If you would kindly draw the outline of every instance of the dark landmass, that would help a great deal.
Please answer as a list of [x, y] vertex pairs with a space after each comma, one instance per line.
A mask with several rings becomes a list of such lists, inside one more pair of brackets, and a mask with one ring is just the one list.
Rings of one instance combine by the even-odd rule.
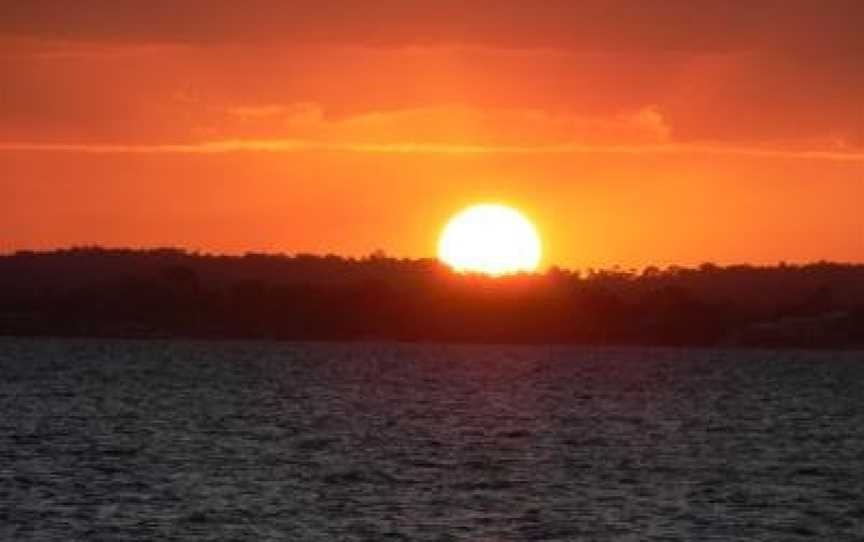
[[616, 269], [580, 273], [554, 268], [545, 273], [496, 278], [455, 274], [434, 260], [398, 260], [379, 254], [357, 260], [334, 256], [249, 254], [239, 257], [200, 255], [172, 249], [128, 250], [80, 248], [50, 252], [21, 252], [0, 257], [0, 335], [39, 336], [150, 337], [310, 340], [373, 340], [622, 345], [760, 346], [765, 347], [864, 348], [864, 265], [826, 263], [766, 267], [702, 265], [698, 268], [648, 268], [640, 272]]

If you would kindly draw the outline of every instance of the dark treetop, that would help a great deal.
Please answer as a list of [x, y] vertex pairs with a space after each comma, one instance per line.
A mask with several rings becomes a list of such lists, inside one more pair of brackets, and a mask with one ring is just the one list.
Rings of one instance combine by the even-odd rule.
[[545, 273], [496, 278], [455, 274], [434, 260], [398, 260], [378, 254], [359, 260], [334, 256], [249, 254], [239, 257], [200, 255], [172, 249], [130, 250], [81, 248], [44, 253], [22, 252], [0, 257], [0, 335], [66, 335], [75, 336], [240, 338], [302, 340], [369, 340], [674, 345], [726, 345], [848, 348], [864, 346], [864, 265], [824, 263], [767, 267], [702, 265], [698, 268], [648, 268], [639, 273], [617, 269], [576, 272], [554, 268]]

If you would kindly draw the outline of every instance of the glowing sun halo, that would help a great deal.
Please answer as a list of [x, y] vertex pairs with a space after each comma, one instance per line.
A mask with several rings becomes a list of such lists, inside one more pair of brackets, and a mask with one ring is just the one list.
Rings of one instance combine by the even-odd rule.
[[541, 254], [541, 242], [535, 226], [517, 210], [503, 205], [493, 204], [482, 204], [468, 207], [451, 218], [441, 234], [438, 247], [438, 257], [458, 272], [475, 272], [493, 275], [499, 275], [535, 271], [539, 265]]

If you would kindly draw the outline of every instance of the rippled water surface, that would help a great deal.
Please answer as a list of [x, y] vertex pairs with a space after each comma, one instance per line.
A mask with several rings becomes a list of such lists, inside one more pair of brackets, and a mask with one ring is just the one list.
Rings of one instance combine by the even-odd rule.
[[864, 540], [864, 354], [752, 351], [364, 345], [5, 340], [0, 344], [0, 540], [442, 540], [503, 541], [544, 540]]

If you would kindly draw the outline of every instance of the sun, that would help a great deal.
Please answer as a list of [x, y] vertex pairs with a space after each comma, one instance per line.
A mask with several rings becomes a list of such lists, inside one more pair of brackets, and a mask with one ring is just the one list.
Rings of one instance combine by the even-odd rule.
[[480, 204], [468, 207], [451, 218], [441, 233], [438, 248], [439, 259], [459, 272], [474, 272], [492, 275], [501, 275], [535, 271], [540, 263], [542, 248], [540, 238], [535, 227], [522, 213], [508, 206], [497, 204]]

